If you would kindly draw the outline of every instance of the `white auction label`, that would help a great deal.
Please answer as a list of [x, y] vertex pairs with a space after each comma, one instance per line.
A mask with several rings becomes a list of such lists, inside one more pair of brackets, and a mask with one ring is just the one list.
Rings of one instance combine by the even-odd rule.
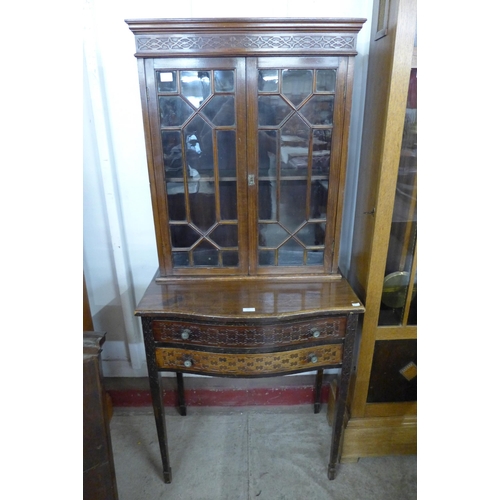
[[173, 80], [173, 73], [171, 72], [164, 72], [160, 73], [160, 81], [163, 82], [172, 82]]

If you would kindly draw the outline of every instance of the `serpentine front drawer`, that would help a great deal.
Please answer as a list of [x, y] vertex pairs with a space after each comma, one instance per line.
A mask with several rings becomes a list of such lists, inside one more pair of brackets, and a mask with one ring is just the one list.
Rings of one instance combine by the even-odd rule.
[[287, 373], [317, 369], [342, 364], [343, 344], [331, 344], [270, 353], [223, 353], [181, 348], [155, 348], [156, 362], [159, 369], [172, 370], [180, 372], [200, 373], [208, 375], [243, 376], [247, 377]]
[[315, 341], [340, 339], [345, 336], [347, 316], [331, 317], [302, 321], [297, 320], [279, 323], [257, 325], [248, 323], [231, 325], [225, 324], [198, 324], [190, 322], [159, 320], [154, 320], [152, 326], [154, 340], [158, 342], [187, 344], [220, 347], [244, 347], [283, 346]]

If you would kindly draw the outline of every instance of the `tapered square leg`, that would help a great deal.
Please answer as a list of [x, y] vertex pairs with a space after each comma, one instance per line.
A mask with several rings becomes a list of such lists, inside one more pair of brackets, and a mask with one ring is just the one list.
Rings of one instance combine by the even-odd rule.
[[171, 469], [169, 466], [168, 471], [163, 471], [163, 474], [164, 482], [168, 484], [172, 482], [172, 476]]
[[172, 475], [168, 452], [168, 446], [163, 397], [163, 392], [161, 374], [158, 370], [155, 357], [155, 351], [151, 321], [150, 317], [143, 317], [142, 322], [148, 370], [150, 388], [156, 426], [162, 463], [163, 475], [163, 479], [166, 484], [172, 482]]
[[353, 358], [354, 343], [358, 319], [357, 314], [350, 314], [348, 318], [345, 338], [339, 389], [338, 396], [335, 407], [335, 416], [332, 428], [332, 435], [330, 456], [330, 460], [328, 468], [328, 478], [331, 480], [335, 479], [340, 458], [340, 444], [345, 423], [347, 417], [346, 408], [347, 396], [349, 388]]
[[186, 416], [187, 412], [185, 401], [184, 388], [183, 376], [182, 372], [176, 372], [177, 382], [177, 387], [178, 401], [179, 411], [181, 416]]
[[337, 469], [336, 465], [329, 465], [328, 470], [328, 479], [331, 480], [335, 479], [337, 473]]
[[315, 413], [316, 414], [320, 412], [321, 406], [321, 393], [323, 378], [323, 369], [319, 369], [316, 374], [315, 389], [314, 414]]

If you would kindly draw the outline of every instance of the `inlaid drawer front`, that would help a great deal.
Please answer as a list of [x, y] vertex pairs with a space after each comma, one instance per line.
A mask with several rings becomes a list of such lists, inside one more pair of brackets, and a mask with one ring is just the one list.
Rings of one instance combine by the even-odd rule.
[[291, 372], [306, 369], [314, 370], [321, 367], [340, 364], [342, 360], [343, 344], [338, 344], [306, 348], [283, 352], [252, 354], [227, 354], [197, 351], [188, 349], [172, 348], [156, 348], [156, 360], [159, 368], [166, 369], [224, 375], [245, 376]]
[[171, 321], [155, 320], [152, 327], [155, 340], [160, 342], [181, 343], [187, 343], [198, 345], [229, 347], [257, 347], [267, 345], [277, 346], [284, 345], [290, 345], [307, 341], [341, 338], [345, 335], [346, 317], [330, 317], [308, 321], [296, 321], [282, 324], [262, 325], [207, 325]]

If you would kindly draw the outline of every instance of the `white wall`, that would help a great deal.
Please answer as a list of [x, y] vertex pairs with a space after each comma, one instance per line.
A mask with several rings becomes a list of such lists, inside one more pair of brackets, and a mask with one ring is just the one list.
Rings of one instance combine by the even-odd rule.
[[103, 352], [103, 370], [105, 376], [137, 377], [147, 375], [139, 320], [133, 316], [134, 307], [138, 303], [158, 266], [142, 122], [134, 38], [124, 20], [133, 18], [208, 17], [356, 17], [368, 19], [358, 37], [355, 79], [347, 185], [343, 244], [341, 250], [341, 265], [345, 272], [349, 263], [352, 204], [354, 198], [361, 131], [373, 0], [296, 1], [292, 0], [254, 0], [244, 5], [233, 5], [226, 2], [191, 0], [167, 3], [163, 0], [122, 1], [88, 0], [84, 3], [83, 114], [84, 151], [83, 188], [83, 264], [95, 330], [108, 332]]

